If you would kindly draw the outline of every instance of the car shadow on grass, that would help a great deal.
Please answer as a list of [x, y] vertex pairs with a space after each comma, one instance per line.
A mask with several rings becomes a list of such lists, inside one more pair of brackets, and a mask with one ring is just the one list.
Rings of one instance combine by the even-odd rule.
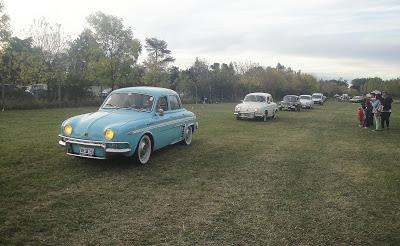
[[138, 169], [144, 169], [148, 167], [155, 168], [158, 164], [163, 162], [161, 160], [173, 158], [178, 155], [187, 148], [189, 148], [193, 145], [201, 144], [202, 140], [197, 138], [190, 146], [184, 146], [183, 144], [179, 143], [167, 146], [152, 152], [149, 162], [147, 164], [143, 165], [135, 161], [133, 157], [117, 156], [113, 156], [108, 159], [102, 160], [94, 159], [90, 159], [75, 157], [79, 159], [79, 163], [93, 168], [99, 168], [109, 170], [113, 169], [118, 170]]

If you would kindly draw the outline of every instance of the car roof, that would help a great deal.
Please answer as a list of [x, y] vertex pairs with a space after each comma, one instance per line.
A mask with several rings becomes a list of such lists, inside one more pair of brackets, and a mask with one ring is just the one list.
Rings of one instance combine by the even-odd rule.
[[295, 97], [299, 97], [296, 95], [285, 95], [286, 98], [286, 96]]
[[311, 95], [301, 95], [298, 97], [306, 96], [311, 97]]
[[245, 96], [251, 95], [266, 96], [272, 96], [268, 93], [257, 92], [253, 93], [250, 93]]
[[174, 91], [170, 89], [165, 88], [157, 87], [139, 86], [141, 87], [128, 87], [115, 90], [113, 93], [121, 93], [119, 92], [128, 93], [135, 93], [146, 94], [154, 96], [170, 95], [174, 95], [178, 94]]

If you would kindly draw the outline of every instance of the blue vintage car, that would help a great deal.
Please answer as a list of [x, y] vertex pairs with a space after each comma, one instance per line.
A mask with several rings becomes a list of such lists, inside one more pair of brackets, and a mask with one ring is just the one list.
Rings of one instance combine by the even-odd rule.
[[180, 142], [186, 145], [191, 144], [193, 133], [198, 127], [195, 114], [183, 108], [179, 95], [174, 91], [169, 89], [153, 87], [131, 87], [129, 88], [124, 88], [113, 91], [105, 100], [97, 112], [75, 116], [64, 121], [61, 126], [59, 137], [59, 144], [65, 147], [67, 155], [90, 158], [101, 159], [105, 159], [114, 155], [123, 155], [129, 157], [133, 156], [140, 164], [146, 164], [149, 160], [152, 151], [159, 149], [167, 145], [174, 144]]

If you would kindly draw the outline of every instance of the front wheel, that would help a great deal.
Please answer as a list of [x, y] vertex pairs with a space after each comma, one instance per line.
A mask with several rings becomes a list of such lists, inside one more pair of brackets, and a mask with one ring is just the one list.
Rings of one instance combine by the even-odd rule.
[[182, 143], [185, 145], [190, 145], [192, 141], [193, 131], [191, 126], [186, 126], [184, 130], [183, 139]]
[[263, 120], [264, 122], [267, 121], [268, 113], [267, 109], [264, 114]]
[[143, 135], [140, 140], [137, 146], [135, 154], [135, 158], [137, 162], [143, 165], [147, 163], [149, 161], [152, 150], [152, 142], [149, 136], [147, 135]]

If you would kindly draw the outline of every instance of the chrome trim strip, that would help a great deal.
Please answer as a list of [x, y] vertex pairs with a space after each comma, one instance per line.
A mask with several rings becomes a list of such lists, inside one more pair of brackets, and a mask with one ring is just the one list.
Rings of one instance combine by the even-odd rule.
[[166, 126], [173, 124], [176, 124], [183, 123], [189, 120], [193, 120], [196, 119], [196, 116], [189, 116], [191, 117], [187, 117], [179, 119], [169, 121], [154, 125], [153, 125], [146, 127], [135, 130], [128, 132], [128, 135], [132, 135], [143, 131], [147, 131], [152, 130], [152, 129], [161, 127]]
[[80, 144], [90, 143], [99, 144], [130, 144], [127, 142], [108, 142], [103, 140], [103, 141], [96, 140], [92, 140], [80, 139], [70, 137], [59, 134], [58, 137], [59, 137], [68, 141], [73, 141], [80, 142]]
[[84, 142], [69, 140], [67, 140], [66, 143], [75, 144], [90, 146], [100, 147], [105, 148], [105, 143], [103, 144], [98, 143]]
[[60, 139], [58, 143], [60, 143], [58, 144], [62, 146], [66, 146], [66, 142], [65, 142], [61, 140]]
[[88, 156], [76, 154], [71, 153], [67, 152], [66, 154], [72, 156], [87, 158], [94, 159], [99, 159], [103, 160], [107, 158], [103, 157], [89, 156]]
[[105, 151], [108, 153], [127, 153], [131, 151], [131, 148], [119, 149], [110, 148], [106, 148]]

